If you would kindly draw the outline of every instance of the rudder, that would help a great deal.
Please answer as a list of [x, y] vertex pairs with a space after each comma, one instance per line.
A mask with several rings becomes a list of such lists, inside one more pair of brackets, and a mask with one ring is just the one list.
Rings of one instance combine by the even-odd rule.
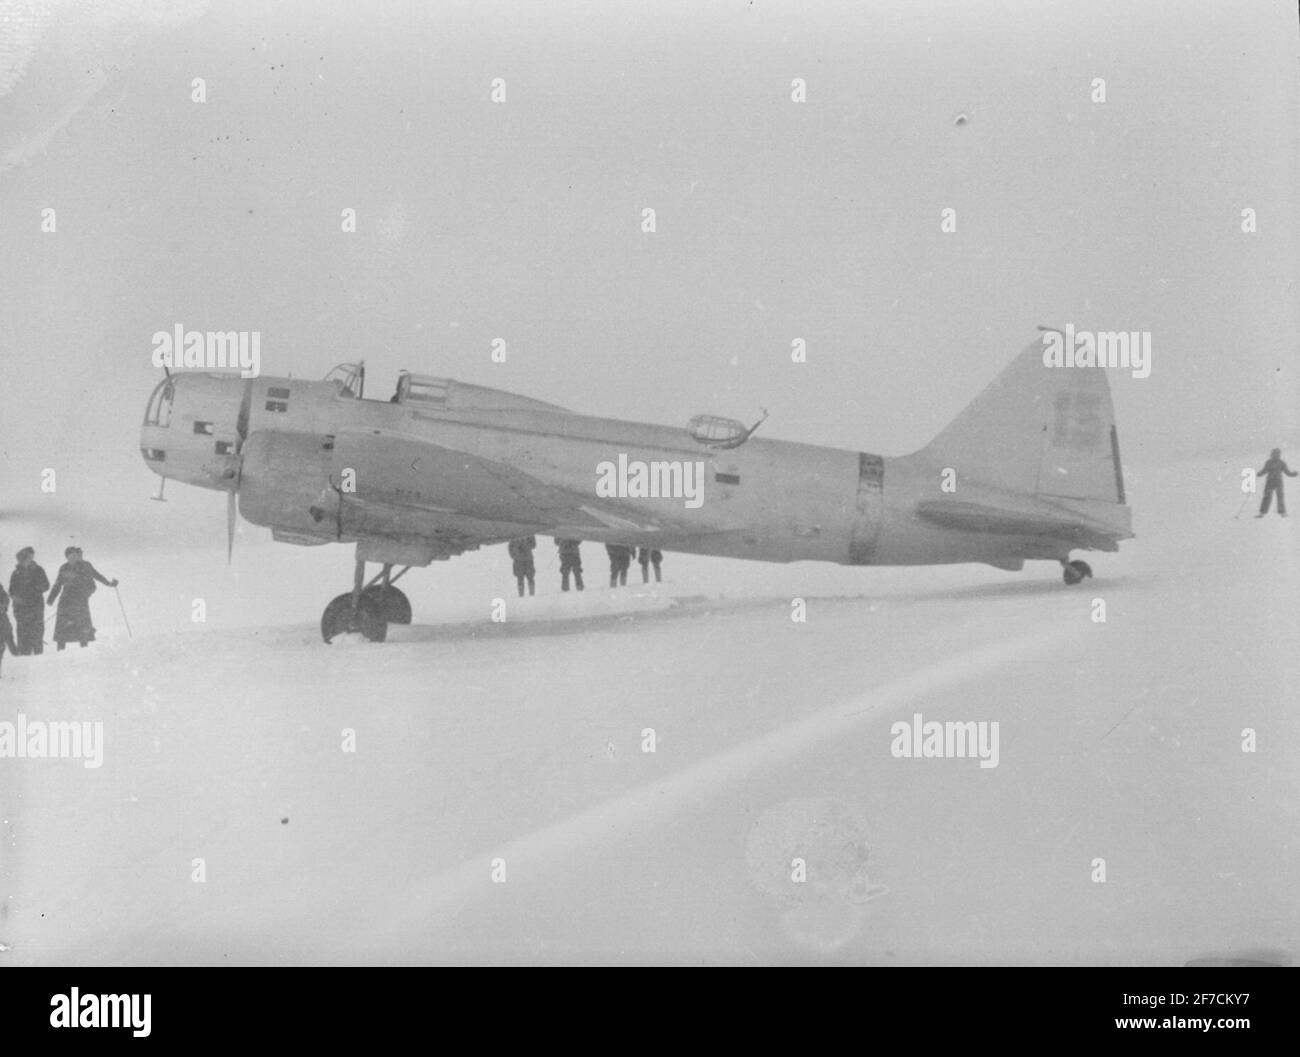
[[1104, 367], [1053, 367], [1043, 364], [1044, 344], [1040, 339], [1026, 348], [920, 453], [934, 465], [956, 469], [958, 482], [969, 481], [991, 487], [1054, 497], [1124, 504], [1125, 499], [1111, 394]]

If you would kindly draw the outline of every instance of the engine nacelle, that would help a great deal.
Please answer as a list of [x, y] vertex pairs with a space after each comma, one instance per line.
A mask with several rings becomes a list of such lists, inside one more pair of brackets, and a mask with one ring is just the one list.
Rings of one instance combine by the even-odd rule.
[[477, 546], [440, 530], [432, 513], [416, 505], [423, 497], [398, 468], [387, 467], [354, 438], [336, 446], [334, 437], [320, 434], [256, 431], [243, 444], [239, 486], [239, 511], [250, 523], [271, 528], [277, 539], [303, 544], [357, 541], [362, 560], [422, 566]]
[[332, 439], [318, 434], [255, 432], [243, 443], [239, 487], [239, 512], [251, 523], [289, 533], [335, 539], [338, 497], [331, 484], [339, 484], [335, 471]]

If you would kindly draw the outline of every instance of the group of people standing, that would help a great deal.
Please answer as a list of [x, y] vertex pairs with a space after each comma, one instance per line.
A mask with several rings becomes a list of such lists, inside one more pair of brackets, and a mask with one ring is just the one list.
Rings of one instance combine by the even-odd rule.
[[[636, 553], [641, 567], [643, 584], [649, 582], [649, 569], [653, 565], [655, 582], [661, 582], [662, 551], [650, 548], [637, 548], [629, 545], [607, 544], [606, 549], [610, 563], [610, 588], [626, 585], [632, 556]], [[519, 596], [535, 594], [535, 564], [533, 553], [536, 547], [536, 537], [530, 536], [510, 541], [508, 548]], [[560, 560], [561, 591], [570, 591], [570, 579], [578, 592], [584, 590], [580, 549], [581, 539], [555, 538]]]
[[[54, 638], [58, 650], [63, 650], [69, 642], [77, 642], [83, 647], [95, 639], [95, 630], [90, 614], [89, 599], [96, 589], [96, 582], [115, 588], [119, 581], [107, 579], [85, 558], [80, 547], [70, 546], [65, 551], [66, 561], [59, 569], [52, 587], [45, 571], [37, 562], [34, 548], [25, 547], [16, 553], [16, 566], [10, 577], [8, 591], [0, 584], [0, 661], [7, 649], [16, 655], [38, 655], [44, 652], [45, 606], [57, 604]], [[8, 610], [11, 599], [13, 606], [13, 625], [9, 621]]]
[[661, 582], [662, 552], [656, 549], [617, 544], [607, 544], [606, 549], [610, 564], [610, 587], [626, 586], [632, 557], [636, 556], [641, 569], [643, 583], [649, 583], [649, 567], [653, 564], [655, 582]]

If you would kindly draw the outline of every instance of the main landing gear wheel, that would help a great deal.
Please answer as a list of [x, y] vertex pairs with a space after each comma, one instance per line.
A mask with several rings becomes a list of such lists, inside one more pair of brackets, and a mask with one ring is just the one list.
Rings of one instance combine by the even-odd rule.
[[321, 623], [321, 633], [325, 642], [330, 643], [336, 636], [346, 633], [360, 633], [370, 642], [383, 642], [386, 637], [388, 622], [378, 599], [363, 592], [354, 612], [352, 602], [353, 594], [348, 592], [333, 599], [323, 612]]
[[386, 623], [408, 625], [412, 622], [412, 609], [408, 597], [399, 589], [391, 585], [375, 584], [363, 590], [362, 598], [372, 598], [387, 622]]
[[1074, 585], [1080, 583], [1083, 579], [1093, 577], [1092, 569], [1087, 563], [1081, 560], [1062, 562], [1064, 582], [1068, 585]]

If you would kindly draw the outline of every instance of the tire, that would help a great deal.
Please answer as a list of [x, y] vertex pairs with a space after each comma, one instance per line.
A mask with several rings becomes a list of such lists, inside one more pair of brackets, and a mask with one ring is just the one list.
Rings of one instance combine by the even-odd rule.
[[354, 619], [352, 612], [351, 592], [336, 597], [329, 604], [322, 615], [321, 632], [323, 640], [328, 644], [339, 634], [358, 631], [370, 642], [382, 642], [386, 640], [387, 621], [377, 600], [362, 593]]
[[384, 642], [386, 638], [388, 623], [380, 603], [372, 599], [368, 599], [363, 596], [359, 601], [357, 618], [358, 622], [358, 629], [369, 642]]
[[375, 584], [363, 590], [363, 597], [369, 597], [373, 599], [388, 623], [408, 625], [412, 622], [412, 609], [408, 598], [401, 590], [391, 585], [386, 588], [381, 584]]
[[1068, 585], [1076, 585], [1086, 578], [1093, 575], [1090, 566], [1084, 561], [1077, 560], [1066, 563], [1063, 567], [1063, 574], [1064, 582]]

